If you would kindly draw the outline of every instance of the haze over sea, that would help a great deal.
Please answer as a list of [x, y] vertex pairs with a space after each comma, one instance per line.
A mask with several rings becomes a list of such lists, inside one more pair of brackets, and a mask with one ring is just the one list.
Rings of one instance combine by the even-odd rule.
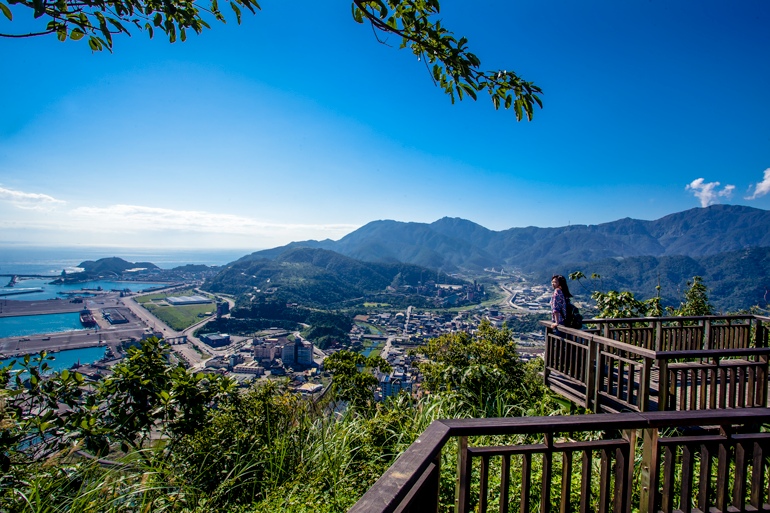
[[163, 269], [168, 269], [187, 264], [224, 265], [250, 252], [243, 249], [202, 250], [188, 249], [134, 248], [88, 246], [37, 246], [9, 244], [0, 244], [0, 274], [29, 274], [58, 275], [65, 269], [69, 272], [75, 272], [79, 263], [88, 260], [94, 260], [116, 256], [132, 262], [142, 261], [152, 263]]

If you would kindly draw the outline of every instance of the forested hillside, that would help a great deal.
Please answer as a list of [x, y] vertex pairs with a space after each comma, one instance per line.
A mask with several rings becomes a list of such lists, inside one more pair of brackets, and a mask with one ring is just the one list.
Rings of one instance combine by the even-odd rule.
[[324, 249], [294, 248], [282, 253], [272, 260], [264, 258], [238, 261], [204, 284], [204, 288], [213, 292], [236, 294], [274, 294], [297, 302], [327, 306], [362, 297], [367, 294], [382, 292], [389, 286], [398, 287], [404, 285], [417, 286], [420, 280], [439, 279], [440, 283], [459, 284], [463, 281], [426, 268], [404, 263], [380, 263], [362, 262]]
[[[709, 296], [716, 307], [723, 312], [745, 309], [758, 304], [765, 308], [770, 297], [765, 298], [770, 282], [770, 248], [752, 248], [696, 258], [681, 256], [610, 258], [595, 262], [586, 262], [559, 266], [538, 275], [538, 280], [544, 283], [548, 282], [553, 274], [567, 275], [572, 272], [580, 270], [588, 276], [594, 273], [601, 275], [604, 291], [615, 290], [631, 291], [641, 299], [655, 297], [659, 277], [664, 305], [677, 306], [687, 281], [697, 275], [701, 276], [710, 290]], [[577, 295], [586, 293], [577, 283], [569, 282], [570, 290]]]
[[244, 257], [240, 261], [275, 257], [290, 248], [307, 247], [328, 249], [360, 260], [374, 262], [404, 262], [446, 271], [462, 268], [479, 270], [485, 268], [507, 266], [530, 272], [537, 272], [567, 263], [593, 261], [614, 257], [686, 255], [693, 258], [753, 247], [770, 247], [770, 211], [734, 205], [714, 205], [709, 207], [691, 209], [651, 221], [626, 218], [597, 225], [575, 225], [552, 228], [531, 227], [494, 231], [467, 220], [447, 217], [430, 224], [389, 221], [373, 221], [337, 241], [330, 240], [295, 242], [283, 247], [253, 253]]

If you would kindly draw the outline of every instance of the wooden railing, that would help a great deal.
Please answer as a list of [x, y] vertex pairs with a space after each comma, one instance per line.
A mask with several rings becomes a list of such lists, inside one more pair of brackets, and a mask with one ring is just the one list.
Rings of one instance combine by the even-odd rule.
[[768, 406], [768, 331], [764, 324], [770, 319], [756, 316], [742, 315], [680, 318], [595, 319], [585, 321], [592, 329], [578, 330], [561, 327], [556, 332], [550, 328], [550, 323], [542, 322], [546, 329], [545, 367], [544, 376], [546, 385], [559, 394], [592, 411], [649, 411], [760, 407]]
[[[768, 484], [770, 434], [760, 432], [761, 424], [770, 422], [770, 408], [731, 410], [630, 413], [602, 415], [444, 420], [436, 421], [409, 447], [350, 511], [355, 513], [430, 512], [453, 510], [457, 513], [476, 511], [484, 513], [492, 506], [502, 513], [512, 510], [550, 512], [590, 511], [641, 512], [688, 512], [767, 511], [770, 507]], [[443, 448], [456, 436], [457, 460], [454, 497], [440, 495], [449, 485], [440, 481]], [[506, 445], [476, 446], [474, 442], [486, 442], [481, 437], [496, 436], [520, 440]], [[443, 459], [452, 461], [452, 455], [445, 449]]]

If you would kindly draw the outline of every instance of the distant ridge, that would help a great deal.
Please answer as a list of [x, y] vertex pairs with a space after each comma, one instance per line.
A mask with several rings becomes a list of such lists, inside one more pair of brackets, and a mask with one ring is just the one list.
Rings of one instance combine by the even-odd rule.
[[273, 259], [288, 249], [302, 247], [331, 250], [358, 260], [385, 263], [401, 262], [447, 271], [463, 268], [475, 270], [492, 267], [510, 266], [528, 272], [540, 271], [575, 262], [590, 262], [616, 257], [652, 256], [656, 257], [678, 255], [693, 257], [707, 256], [752, 247], [770, 247], [770, 212], [752, 207], [732, 205], [714, 205], [706, 208], [695, 208], [650, 221], [627, 218], [597, 225], [576, 225], [554, 228], [531, 227], [494, 231], [465, 219], [445, 217], [429, 224], [381, 220], [371, 222], [337, 241], [330, 240], [293, 242], [285, 246], [257, 252], [242, 257], [237, 262], [266, 258]]

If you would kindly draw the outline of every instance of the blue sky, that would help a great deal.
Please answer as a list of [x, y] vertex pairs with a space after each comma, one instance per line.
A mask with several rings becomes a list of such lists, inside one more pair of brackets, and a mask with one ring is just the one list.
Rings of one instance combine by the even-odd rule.
[[[92, 53], [84, 42], [59, 42], [53, 37], [0, 40], [2, 63], [0, 134], [0, 242], [259, 249], [310, 238], [334, 240], [376, 218], [429, 223], [444, 216], [463, 217], [495, 230], [532, 225], [596, 224], [626, 217], [650, 219], [715, 202], [770, 208], [770, 103], [770, 3], [764, 0], [730, 2], [653, 0], [502, 2], [441, 1], [443, 24], [468, 41], [485, 69], [511, 69], [543, 88], [544, 110], [536, 110], [534, 122], [516, 122], [513, 111], [495, 111], [487, 96], [454, 104], [433, 84], [425, 67], [391, 35], [388, 47], [377, 43], [370, 28], [353, 22], [349, 2], [286, 2], [263, 0], [262, 10], [238, 26], [233, 18], [181, 43], [170, 44], [160, 33], [152, 40], [144, 33], [116, 37], [114, 53]], [[36, 27], [30, 12], [13, 5], [14, 22], [0, 21], [0, 33], [19, 32]]]

